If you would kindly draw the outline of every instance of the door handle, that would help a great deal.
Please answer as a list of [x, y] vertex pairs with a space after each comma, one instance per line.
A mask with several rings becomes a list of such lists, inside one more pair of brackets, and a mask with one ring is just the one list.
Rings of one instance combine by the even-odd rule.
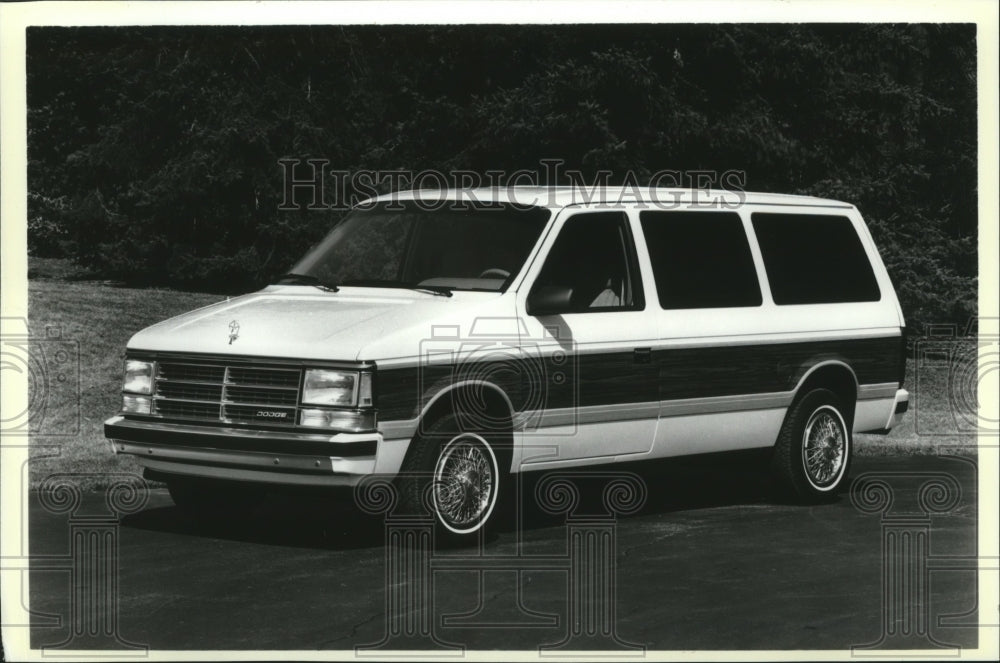
[[634, 363], [646, 364], [651, 363], [651, 348], [647, 347], [642, 348], [636, 348], [633, 353]]

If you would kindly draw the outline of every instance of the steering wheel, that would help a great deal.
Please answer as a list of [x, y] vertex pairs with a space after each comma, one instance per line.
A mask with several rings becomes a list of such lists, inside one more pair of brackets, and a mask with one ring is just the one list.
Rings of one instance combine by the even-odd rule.
[[501, 268], [489, 268], [479, 274], [478, 278], [497, 278], [506, 279], [511, 276], [510, 272]]

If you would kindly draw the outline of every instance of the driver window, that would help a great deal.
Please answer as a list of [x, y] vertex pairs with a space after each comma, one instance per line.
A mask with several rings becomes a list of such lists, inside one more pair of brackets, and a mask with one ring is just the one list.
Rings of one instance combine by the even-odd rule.
[[635, 253], [626, 215], [620, 212], [603, 212], [599, 213], [579, 213], [566, 220], [533, 287], [560, 286], [571, 288], [571, 303], [573, 312], [587, 312], [643, 309], [643, 304], [640, 280], [637, 273]]

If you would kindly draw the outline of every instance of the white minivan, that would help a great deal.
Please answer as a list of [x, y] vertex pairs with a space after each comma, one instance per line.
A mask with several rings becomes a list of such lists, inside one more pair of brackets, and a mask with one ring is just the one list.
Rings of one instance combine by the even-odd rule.
[[221, 513], [249, 505], [270, 485], [354, 485], [366, 475], [394, 476], [402, 509], [430, 506], [442, 535], [460, 537], [476, 533], [491, 519], [511, 473], [746, 449], [773, 448], [772, 468], [785, 487], [805, 500], [823, 499], [841, 488], [849, 469], [853, 432], [888, 432], [907, 410], [902, 312], [876, 247], [856, 207], [846, 203], [809, 197], [739, 192], [657, 189], [512, 188], [453, 191], [413, 191], [378, 197], [357, 206], [279, 280], [261, 290], [162, 321], [132, 336], [126, 350], [121, 411], [104, 425], [114, 453], [134, 455], [149, 477], [165, 481], [176, 504], [195, 513]]

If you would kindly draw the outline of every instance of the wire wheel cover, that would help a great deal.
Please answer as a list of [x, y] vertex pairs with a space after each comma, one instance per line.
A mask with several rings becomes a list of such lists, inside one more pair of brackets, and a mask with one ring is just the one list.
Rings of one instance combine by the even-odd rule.
[[494, 462], [490, 453], [476, 437], [465, 436], [453, 439], [439, 455], [434, 474], [434, 501], [439, 515], [451, 528], [462, 529], [474, 527], [489, 509], [494, 496], [496, 476], [494, 469]]
[[806, 426], [803, 438], [803, 462], [809, 480], [817, 486], [823, 487], [834, 483], [840, 475], [843, 468], [846, 454], [846, 435], [841, 421], [833, 409], [826, 406], [814, 412]]

